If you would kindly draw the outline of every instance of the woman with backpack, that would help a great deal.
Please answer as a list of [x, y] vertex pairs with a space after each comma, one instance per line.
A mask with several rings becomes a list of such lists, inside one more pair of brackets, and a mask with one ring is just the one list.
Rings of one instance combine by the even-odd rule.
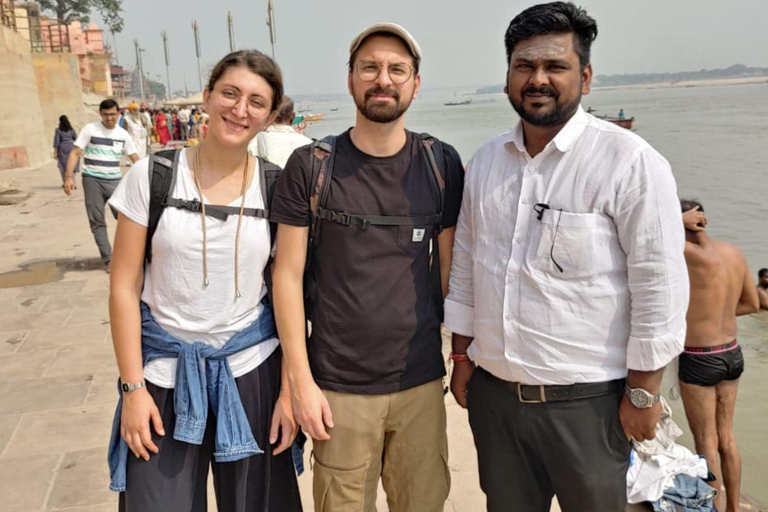
[[[121, 397], [115, 417], [109, 455], [112, 490], [120, 491], [120, 510], [148, 512], [173, 510], [206, 511], [206, 486], [208, 471], [212, 467], [218, 510], [223, 512], [302, 511], [291, 449], [297, 430], [291, 410], [287, 381], [281, 374], [281, 356], [272, 311], [266, 299], [264, 272], [270, 258], [271, 238], [268, 221], [252, 213], [267, 210], [261, 182], [264, 162], [248, 156], [248, 142], [271, 123], [284, 93], [278, 64], [259, 51], [245, 50], [230, 53], [214, 67], [202, 98], [210, 114], [209, 138], [194, 148], [163, 152], [137, 162], [124, 178], [109, 203], [119, 211], [111, 273], [110, 312], [113, 339], [120, 375]], [[157, 208], [155, 187], [162, 182], [158, 165], [176, 172], [167, 193], [175, 207]]]
[[[55, 132], [53, 145], [54, 147], [54, 157], [57, 161], [63, 184], [66, 170], [67, 161], [72, 150], [74, 143], [77, 138], [77, 134], [71, 125], [66, 115], [62, 115], [59, 119], [59, 125]], [[78, 173], [80, 169], [80, 163], [79, 160], [74, 172]]]

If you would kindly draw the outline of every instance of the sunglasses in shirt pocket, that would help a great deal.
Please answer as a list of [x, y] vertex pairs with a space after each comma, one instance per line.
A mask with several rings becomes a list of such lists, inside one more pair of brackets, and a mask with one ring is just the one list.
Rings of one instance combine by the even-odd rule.
[[533, 219], [538, 225], [533, 234], [532, 245], [529, 255], [529, 266], [537, 270], [562, 279], [576, 279], [587, 278], [595, 274], [603, 267], [600, 263], [600, 255], [598, 249], [599, 230], [604, 229], [599, 214], [589, 213], [572, 213], [557, 209], [549, 209], [544, 211], [540, 220]]

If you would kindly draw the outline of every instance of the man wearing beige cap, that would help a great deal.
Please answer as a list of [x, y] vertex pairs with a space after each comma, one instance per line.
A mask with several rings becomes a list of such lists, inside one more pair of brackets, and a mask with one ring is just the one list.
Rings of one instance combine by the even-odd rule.
[[[279, 222], [274, 285], [274, 305], [291, 387], [293, 411], [298, 422], [314, 440], [314, 491], [316, 512], [374, 512], [378, 480], [381, 476], [392, 512], [442, 512], [450, 485], [448, 468], [440, 326], [454, 235], [463, 187], [463, 170], [456, 150], [428, 135], [412, 133], [404, 128], [404, 114], [419, 91], [421, 50], [412, 36], [398, 24], [378, 23], [361, 32], [350, 45], [348, 89], [357, 107], [355, 126], [347, 132], [296, 150], [287, 162], [272, 202], [272, 220]], [[312, 323], [311, 335], [307, 343], [304, 314]]]

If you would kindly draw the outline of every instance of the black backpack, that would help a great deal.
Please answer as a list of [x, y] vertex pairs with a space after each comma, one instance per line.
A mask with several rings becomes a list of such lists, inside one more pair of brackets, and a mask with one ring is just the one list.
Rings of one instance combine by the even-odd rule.
[[440, 273], [439, 245], [437, 239], [440, 232], [445, 198], [445, 160], [442, 146], [439, 140], [423, 132], [417, 136], [429, 163], [431, 179], [438, 202], [438, 212], [429, 216], [386, 216], [355, 214], [325, 209], [330, 193], [330, 186], [335, 156], [336, 136], [328, 136], [311, 144], [310, 149], [311, 171], [310, 207], [311, 217], [307, 255], [304, 276], [304, 301], [306, 318], [310, 320], [316, 297], [316, 287], [313, 274], [313, 254], [319, 244], [322, 229], [322, 221], [333, 222], [347, 226], [354, 226], [362, 230], [371, 225], [386, 226], [408, 226], [431, 225], [435, 226], [431, 240], [430, 269], [430, 279], [441, 322], [443, 318], [443, 297]]
[[[149, 178], [150, 190], [149, 213], [145, 251], [145, 263], [151, 263], [152, 257], [152, 240], [164, 210], [168, 207], [173, 207], [186, 210], [195, 213], [201, 213], [201, 203], [198, 199], [186, 200], [171, 197], [177, 178], [178, 165], [181, 149], [161, 150], [151, 155], [149, 162]], [[265, 209], [243, 208], [243, 215], [266, 219], [269, 219], [269, 215], [271, 203], [277, 181], [283, 171], [280, 167], [257, 156], [262, 195], [265, 205]], [[241, 212], [239, 207], [213, 205], [206, 204], [206, 215], [225, 221], [229, 215], [237, 215]], [[268, 292], [268, 296], [271, 302], [271, 275], [269, 262], [264, 274]], [[276, 224], [270, 222], [270, 230], [271, 240], [274, 244], [276, 232]]]

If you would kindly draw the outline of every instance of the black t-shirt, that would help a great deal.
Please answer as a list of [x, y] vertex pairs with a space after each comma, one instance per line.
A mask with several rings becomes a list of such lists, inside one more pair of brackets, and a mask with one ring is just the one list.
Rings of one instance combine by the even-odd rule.
[[[312, 331], [308, 346], [309, 361], [315, 380], [322, 389], [359, 394], [386, 394], [411, 388], [441, 377], [445, 374], [442, 358], [439, 313], [434, 288], [429, 272], [429, 245], [434, 226], [351, 226], [320, 220], [320, 242], [314, 254], [313, 270], [317, 288], [317, 297], [311, 317]], [[428, 216], [437, 213], [439, 201], [432, 171], [417, 135], [407, 131], [406, 145], [396, 155], [381, 158], [367, 155], [353, 145], [348, 131], [338, 137], [327, 209], [357, 214], [399, 216]], [[309, 226], [311, 219], [309, 203], [311, 174], [310, 149], [306, 146], [295, 151], [289, 159], [277, 186], [271, 207], [272, 220], [292, 226]], [[443, 143], [446, 184], [442, 228], [456, 226], [461, 203], [464, 177], [460, 157], [454, 148]]]

